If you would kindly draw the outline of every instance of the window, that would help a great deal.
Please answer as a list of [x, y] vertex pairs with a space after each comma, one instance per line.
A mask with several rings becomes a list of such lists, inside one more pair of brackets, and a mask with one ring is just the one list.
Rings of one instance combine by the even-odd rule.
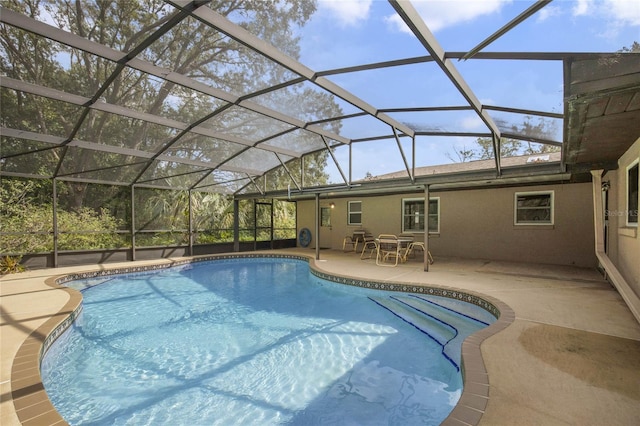
[[348, 225], [362, 225], [362, 201], [348, 201]]
[[514, 223], [517, 225], [552, 225], [554, 222], [554, 194], [552, 190], [547, 192], [520, 192], [515, 194], [515, 206]]
[[[417, 198], [413, 199], [402, 199], [402, 213], [403, 211], [402, 230], [403, 233], [419, 232], [424, 232], [425, 216], [424, 198]], [[429, 208], [427, 213], [428, 221], [428, 229], [430, 233], [439, 233], [439, 217], [440, 213], [439, 204], [439, 198], [429, 198]]]
[[638, 197], [639, 181], [639, 163], [637, 159], [635, 162], [630, 165], [627, 169], [627, 226], [638, 226], [638, 217], [639, 201]]

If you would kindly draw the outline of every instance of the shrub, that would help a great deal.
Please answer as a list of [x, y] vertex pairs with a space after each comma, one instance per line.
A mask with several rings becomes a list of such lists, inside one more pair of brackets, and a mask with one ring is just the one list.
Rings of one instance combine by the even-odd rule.
[[0, 275], [4, 275], [9, 274], [23, 272], [26, 268], [20, 264], [21, 256], [5, 256], [0, 259]]
[[59, 250], [77, 250], [118, 248], [125, 246], [125, 241], [117, 232], [119, 228], [120, 222], [107, 211], [103, 209], [98, 211], [85, 207], [76, 212], [70, 211], [58, 211], [58, 228], [61, 233], [59, 237], [58, 246]]

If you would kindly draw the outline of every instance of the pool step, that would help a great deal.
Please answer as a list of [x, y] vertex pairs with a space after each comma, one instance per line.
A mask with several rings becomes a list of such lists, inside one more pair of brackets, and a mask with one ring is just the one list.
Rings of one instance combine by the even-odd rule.
[[484, 326], [488, 326], [497, 320], [492, 314], [485, 310], [462, 300], [452, 299], [441, 296], [422, 295], [410, 294], [409, 297], [420, 300], [429, 304], [433, 305], [467, 318]]
[[429, 315], [434, 315], [439, 319], [449, 324], [455, 324], [460, 323], [466, 326], [469, 321], [471, 321], [470, 327], [474, 328], [478, 327], [482, 328], [491, 324], [486, 322], [473, 317], [473, 316], [460, 312], [453, 307], [449, 307], [445, 304], [441, 302], [434, 302], [428, 299], [412, 295], [404, 295], [400, 296], [389, 296], [393, 299], [420, 312], [424, 312]]
[[463, 340], [472, 333], [484, 327], [489, 324], [475, 319], [449, 308], [436, 304], [431, 301], [408, 295], [370, 297], [368, 298], [404, 321], [410, 324], [425, 334], [441, 346], [443, 355], [458, 369], [461, 361], [461, 345]]

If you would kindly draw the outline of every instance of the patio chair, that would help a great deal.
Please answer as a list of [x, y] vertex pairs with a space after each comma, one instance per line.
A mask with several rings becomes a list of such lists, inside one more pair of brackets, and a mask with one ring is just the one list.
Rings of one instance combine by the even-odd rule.
[[347, 246], [351, 246], [350, 247], [349, 251], [354, 250], [352, 251], [356, 251], [357, 244], [357, 240], [352, 237], [353, 236], [348, 235], [344, 237], [343, 242], [343, 247], [342, 245], [343, 252], [347, 252]]
[[[360, 258], [363, 259], [371, 259], [374, 253], [377, 252], [378, 246], [374, 237], [369, 234], [365, 234], [363, 241], [363, 247]], [[367, 257], [363, 257], [368, 250], [369, 256]]]
[[409, 254], [409, 250], [414, 241], [415, 237], [413, 234], [408, 234], [404, 233], [399, 235], [398, 236], [398, 240], [400, 244], [401, 260], [402, 262], [406, 262]]
[[[425, 249], [425, 245], [424, 242], [414, 242], [409, 245], [409, 247], [407, 251], [407, 257], [410, 256], [414, 257], [413, 256], [416, 249], [420, 250], [424, 253]], [[429, 264], [433, 264], [434, 262], [433, 258], [430, 252], [431, 251], [427, 251], [427, 255], [429, 263]]]
[[[402, 256], [401, 245], [396, 235], [388, 234], [380, 234], [377, 240], [377, 251], [376, 264], [380, 266], [397, 266], [399, 260], [402, 261]], [[392, 261], [394, 263], [386, 263]]]
[[347, 246], [351, 246], [354, 252], [358, 252], [358, 246], [360, 243], [364, 243], [365, 236], [369, 234], [363, 229], [358, 229], [353, 231], [352, 235], [347, 235], [343, 240], [343, 251], [347, 252], [346, 251]]

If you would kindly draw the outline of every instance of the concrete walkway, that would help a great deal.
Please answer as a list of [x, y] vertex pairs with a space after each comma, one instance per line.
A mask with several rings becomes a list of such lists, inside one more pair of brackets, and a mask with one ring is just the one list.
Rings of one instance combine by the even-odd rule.
[[[488, 401], [480, 425], [640, 425], [640, 326], [617, 293], [597, 271], [568, 267], [487, 261], [437, 258], [429, 272], [424, 272], [421, 261], [413, 260], [394, 268], [377, 267], [374, 260], [361, 260], [357, 254], [322, 249], [317, 268], [327, 273], [362, 279], [460, 288], [474, 293], [487, 295], [508, 304], [515, 313], [515, 320], [507, 328], [482, 342], [481, 349], [490, 384]], [[71, 297], [68, 292], [48, 286], [44, 283], [48, 277], [90, 270], [132, 266], [151, 262], [128, 263], [34, 271], [0, 278], [1, 311], [1, 425], [6, 426], [20, 424], [12, 397], [12, 370], [15, 366], [14, 358], [29, 336], [62, 309], [68, 308]], [[314, 257], [314, 250], [290, 249], [275, 252], [296, 253]], [[48, 417], [42, 416], [29, 424], [56, 424], [42, 422]]]

